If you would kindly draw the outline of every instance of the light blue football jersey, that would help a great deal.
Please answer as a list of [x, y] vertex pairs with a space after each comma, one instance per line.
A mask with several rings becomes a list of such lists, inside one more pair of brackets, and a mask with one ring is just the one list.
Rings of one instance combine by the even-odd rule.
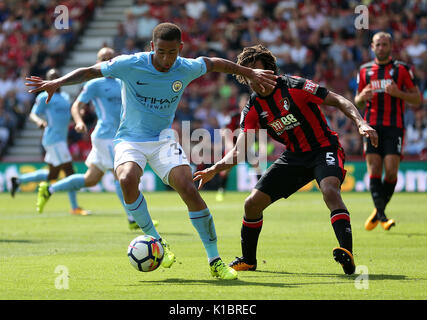
[[120, 125], [115, 138], [115, 142], [124, 141], [138, 142], [157, 141], [162, 130], [170, 128], [174, 119], [176, 110], [184, 90], [190, 82], [206, 73], [206, 65], [202, 57], [193, 59], [178, 57], [174, 64], [168, 72], [161, 72], [156, 70], [152, 63], [152, 56], [155, 52], [141, 52], [131, 55], [121, 55], [107, 62], [102, 62], [101, 71], [105, 77], [114, 77], [122, 80], [122, 109]]
[[114, 138], [120, 123], [120, 115], [122, 102], [121, 101], [121, 82], [119, 79], [109, 78], [98, 78], [87, 82], [84, 86], [82, 91], [77, 98], [77, 100], [86, 103], [92, 102], [95, 107], [95, 111], [97, 116], [97, 123], [93, 132], [92, 133], [92, 137], [100, 139], [112, 139]]
[[71, 114], [70, 110], [71, 106], [70, 102], [70, 98], [68, 94], [64, 92], [55, 92], [47, 105], [45, 101], [48, 95], [46, 91], [43, 91], [37, 96], [31, 112], [44, 118], [48, 124], [44, 131], [42, 142], [43, 147], [63, 141], [67, 142], [68, 128], [70, 122]]

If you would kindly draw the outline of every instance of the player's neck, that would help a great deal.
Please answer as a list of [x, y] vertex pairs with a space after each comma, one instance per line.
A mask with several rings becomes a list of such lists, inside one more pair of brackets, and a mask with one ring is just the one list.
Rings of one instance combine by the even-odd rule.
[[273, 93], [274, 89], [267, 89], [263, 92], [261, 92], [255, 91], [258, 96], [262, 98], [268, 97], [269, 96]]
[[379, 60], [376, 56], [375, 61], [375, 63], [379, 65], [384, 65], [390, 63], [390, 62], [392, 59], [392, 58], [390, 55], [389, 57], [383, 60]]

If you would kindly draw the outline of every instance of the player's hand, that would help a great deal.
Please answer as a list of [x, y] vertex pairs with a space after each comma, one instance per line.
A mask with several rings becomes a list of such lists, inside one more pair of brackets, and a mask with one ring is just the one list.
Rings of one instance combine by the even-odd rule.
[[216, 172], [211, 168], [207, 168], [207, 169], [200, 171], [195, 172], [194, 175], [193, 181], [198, 181], [200, 180], [199, 184], [198, 189], [199, 190], [216, 175]]
[[44, 120], [42, 120], [38, 122], [37, 125], [39, 128], [39, 129], [43, 129], [47, 127], [47, 122]]
[[87, 127], [85, 123], [83, 122], [77, 122], [75, 125], [75, 130], [79, 133], [86, 133], [87, 131]]
[[253, 69], [253, 75], [250, 79], [255, 86], [255, 87], [258, 86], [261, 90], [263, 92], [274, 89], [277, 83], [277, 80], [278, 76], [274, 74], [275, 73], [271, 70], [257, 69]]
[[394, 80], [392, 80], [392, 82], [386, 85], [385, 88], [385, 93], [386, 93], [394, 97], [399, 97], [400, 91], [400, 90]]
[[370, 139], [372, 145], [376, 148], [378, 147], [378, 135], [375, 129], [374, 129], [366, 123], [362, 123], [359, 127], [359, 134], [363, 136]]
[[363, 90], [361, 91], [360, 96], [361, 99], [366, 102], [367, 101], [371, 100], [373, 98], [373, 94], [371, 84], [367, 84], [369, 85], [365, 86]]
[[25, 83], [25, 85], [30, 87], [34, 87], [33, 89], [29, 90], [30, 93], [34, 93], [42, 91], [46, 91], [48, 94], [48, 96], [45, 103], [49, 103], [54, 93], [60, 86], [57, 82], [58, 81], [52, 80], [50, 81], [44, 80], [39, 77], [35, 76], [30, 76], [32, 77], [26, 77], [26, 81], [30, 81]]

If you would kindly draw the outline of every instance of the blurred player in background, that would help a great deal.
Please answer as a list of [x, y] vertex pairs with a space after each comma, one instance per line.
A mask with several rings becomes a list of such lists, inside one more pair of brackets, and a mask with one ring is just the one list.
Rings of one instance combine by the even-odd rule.
[[108, 62], [102, 62], [87, 68], [79, 68], [54, 81], [45, 81], [39, 78], [29, 77], [27, 85], [36, 87], [29, 92], [48, 91], [47, 103], [60, 86], [78, 83], [101, 77], [114, 77], [122, 80], [122, 105], [121, 122], [115, 138], [115, 150], [114, 168], [122, 189], [126, 208], [131, 214], [145, 233], [160, 240], [165, 250], [162, 266], [169, 268], [175, 261], [175, 256], [169, 246], [156, 230], [149, 214], [146, 201], [138, 187], [147, 162], [162, 181], [177, 191], [187, 206], [190, 220], [197, 231], [206, 251], [212, 276], [228, 279], [237, 279], [237, 272], [223, 262], [218, 253], [216, 233], [212, 215], [193, 182], [191, 169], [188, 161], [171, 128], [176, 109], [186, 86], [192, 81], [208, 72], [220, 72], [238, 74], [246, 77], [264, 89], [274, 86], [276, 77], [271, 71], [255, 70], [240, 66], [228, 60], [210, 57], [200, 57], [196, 59], [183, 58], [179, 56], [183, 46], [180, 27], [170, 23], [161, 23], [154, 28], [151, 44], [152, 52], [142, 52], [131, 55], [121, 55]]
[[[54, 193], [60, 191], [76, 191], [84, 187], [91, 187], [99, 183], [107, 170], [113, 170], [114, 159], [113, 148], [114, 150], [113, 140], [119, 125], [120, 120], [121, 102], [121, 89], [120, 80], [108, 77], [91, 80], [86, 83], [82, 91], [74, 103], [71, 109], [71, 113], [75, 123], [75, 130], [78, 132], [87, 132], [88, 130], [84, 122], [80, 111], [87, 103], [92, 102], [94, 106], [97, 117], [97, 124], [91, 135], [92, 149], [85, 162], [88, 168], [85, 174], [74, 174], [51, 185], [46, 182], [40, 183], [37, 205], [38, 212], [42, 212], [47, 199]], [[103, 48], [97, 52], [97, 63], [104, 61], [108, 61], [114, 58], [115, 54], [114, 50], [110, 48]], [[124, 207], [123, 195], [117, 178], [115, 181], [116, 193]], [[139, 227], [131, 215], [127, 215], [130, 229], [138, 229]]]
[[[72, 164], [72, 158], [67, 145], [68, 127], [71, 118], [70, 111], [70, 99], [67, 93], [58, 91], [52, 96], [50, 105], [46, 103], [47, 93], [43, 92], [38, 95], [29, 117], [39, 128], [44, 129], [42, 144], [46, 152], [44, 160], [48, 165], [48, 170], [39, 170], [11, 178], [11, 195], [14, 196], [20, 185], [24, 183], [44, 181], [49, 181], [57, 179], [61, 170], [64, 170], [66, 176], [70, 176], [74, 174], [74, 170]], [[68, 191], [70, 201], [72, 214], [81, 215], [87, 215], [88, 211], [81, 209], [78, 205], [75, 191]], [[45, 76], [49, 80], [53, 80], [60, 77], [58, 69], [50, 69]]]
[[379, 141], [378, 146], [374, 147], [367, 138], [364, 142], [364, 151], [366, 159], [368, 173], [370, 177], [370, 190], [375, 207], [365, 223], [365, 230], [373, 230], [379, 222], [384, 229], [388, 230], [395, 225], [395, 219], [388, 219], [385, 213], [385, 209], [393, 194], [396, 185], [399, 166], [403, 152], [404, 122], [405, 102], [418, 106], [421, 102], [420, 92], [415, 84], [413, 74], [409, 66], [402, 62], [393, 59], [391, 55], [392, 49], [392, 39], [390, 33], [378, 32], [373, 37], [371, 47], [375, 55], [375, 59], [361, 66], [358, 76], [358, 92], [355, 98], [356, 105], [360, 108], [365, 107], [365, 121], [378, 131]]
[[[315, 178], [322, 193], [324, 201], [331, 212], [330, 217], [333, 228], [340, 247], [333, 249], [334, 259], [341, 264], [345, 273], [350, 274], [355, 273], [350, 215], [341, 197], [340, 188], [345, 176], [344, 162], [345, 156], [336, 133], [329, 128], [319, 105], [324, 104], [333, 106], [340, 110], [357, 125], [360, 134], [369, 138], [376, 145], [377, 136], [375, 131], [363, 120], [355, 106], [348, 100], [307, 79], [284, 75], [278, 78], [276, 87], [262, 92], [258, 86], [249, 79], [242, 77], [237, 77], [240, 82], [249, 85], [254, 92], [243, 111], [240, 124], [241, 132], [233, 149], [221, 160], [209, 168], [194, 174], [194, 181], [200, 180], [199, 188], [214, 177], [216, 173], [232, 168], [241, 158], [240, 154], [248, 149], [247, 142], [248, 133], [259, 128], [265, 129], [271, 137], [285, 145], [287, 150], [268, 168], [245, 201], [241, 235], [242, 257], [238, 257], [229, 265], [239, 271], [257, 270], [256, 252], [259, 235], [263, 224], [263, 211], [273, 203], [281, 198], [287, 198]], [[245, 48], [238, 58], [238, 64], [249, 67], [272, 70], [277, 74], [276, 58], [270, 51], [261, 45]]]
[[[248, 94], [242, 94], [239, 101], [239, 109], [234, 111], [230, 113], [229, 117], [230, 119], [226, 126], [222, 132], [222, 134], [225, 140], [225, 146], [224, 155], [228, 153], [234, 146], [237, 138], [234, 134], [235, 130], [239, 130], [240, 126], [240, 122], [241, 114], [248, 100], [249, 96]], [[225, 170], [219, 173], [220, 177], [219, 185], [216, 196], [216, 201], [221, 202], [224, 200], [224, 196], [231, 168], [230, 170]], [[262, 170], [259, 163], [253, 164], [249, 163], [254, 169], [258, 180], [260, 179], [262, 174]], [[247, 151], [249, 152], [253, 152], [253, 149]]]

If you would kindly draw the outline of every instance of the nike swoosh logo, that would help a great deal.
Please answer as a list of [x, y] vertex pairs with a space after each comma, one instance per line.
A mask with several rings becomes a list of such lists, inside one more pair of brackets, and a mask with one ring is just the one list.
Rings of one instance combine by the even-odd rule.
[[137, 81], [136, 84], [139, 85], [147, 85], [148, 83]]

